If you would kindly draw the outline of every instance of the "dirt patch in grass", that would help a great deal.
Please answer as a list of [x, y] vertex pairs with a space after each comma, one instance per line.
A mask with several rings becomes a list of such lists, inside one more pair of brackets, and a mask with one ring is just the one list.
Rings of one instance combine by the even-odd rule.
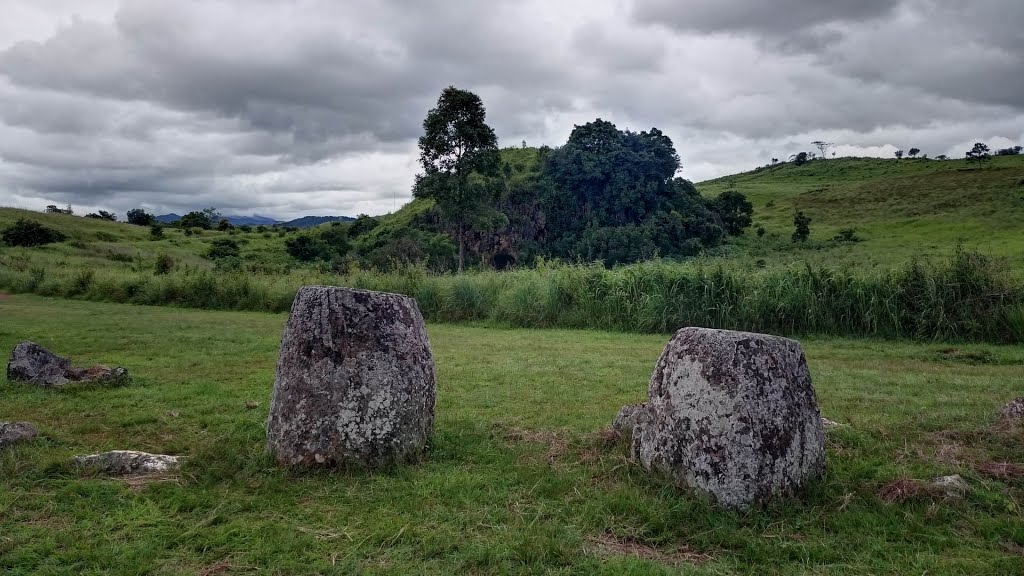
[[971, 365], [994, 364], [998, 363], [998, 359], [990, 351], [982, 349], [978, 350], [963, 350], [956, 348], [945, 348], [937, 351], [936, 356], [938, 360], [956, 362]]
[[524, 443], [541, 445], [547, 447], [543, 458], [552, 466], [569, 451], [570, 441], [567, 433], [553, 430], [531, 430], [518, 427], [498, 424], [494, 428], [494, 433], [509, 444], [524, 444]]
[[980, 472], [988, 476], [1001, 480], [1018, 480], [1024, 478], [1024, 465], [1016, 463], [1006, 462], [984, 462], [977, 465], [976, 469]]
[[175, 474], [144, 474], [142, 475], [134, 475], [122, 477], [121, 481], [130, 489], [137, 492], [141, 491], [151, 484], [160, 483], [170, 483], [181, 484], [181, 477]]
[[257, 567], [238, 565], [225, 560], [208, 566], [201, 569], [196, 573], [202, 576], [213, 576], [221, 574], [245, 572], [254, 572], [259, 571]]
[[973, 431], [961, 431], [945, 430], [931, 434], [930, 439], [935, 447], [934, 460], [946, 465], [972, 469], [982, 475], [1001, 481], [1015, 481], [1024, 478], [1024, 464], [1008, 461], [1008, 457], [1012, 457], [1024, 436], [1024, 432], [1013, 423], [998, 422], [990, 426], [982, 427]]
[[684, 544], [675, 544], [664, 547], [655, 547], [632, 539], [618, 538], [610, 534], [587, 537], [588, 552], [602, 556], [628, 556], [674, 566], [682, 564], [701, 565], [713, 559], [710, 554], [699, 552]]
[[884, 485], [877, 491], [877, 496], [884, 501], [892, 503], [901, 503], [912, 500], [919, 500], [941, 495], [941, 493], [932, 486], [920, 480], [906, 477], [902, 477]]
[[622, 448], [625, 436], [620, 432], [608, 427], [589, 433], [575, 435], [566, 431], [545, 429], [533, 430], [501, 424], [496, 424], [492, 433], [510, 445], [533, 444], [547, 447], [541, 456], [551, 466], [570, 464], [594, 465], [609, 457], [625, 461], [626, 455]]

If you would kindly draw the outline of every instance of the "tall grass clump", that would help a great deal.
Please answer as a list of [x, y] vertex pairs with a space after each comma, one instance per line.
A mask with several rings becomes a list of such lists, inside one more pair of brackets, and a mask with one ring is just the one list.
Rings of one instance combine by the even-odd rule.
[[56, 266], [40, 269], [19, 258], [0, 259], [0, 289], [82, 299], [218, 309], [287, 312], [298, 286], [310, 284], [338, 285], [405, 294], [416, 298], [424, 317], [435, 322], [490, 322], [520, 327], [559, 327], [666, 333], [688, 325], [789, 335], [865, 336], [922, 340], [1024, 342], [1024, 290], [1001, 262], [961, 249], [942, 262], [913, 261], [886, 272], [804, 265], [767, 269], [738, 270], [699, 262], [682, 264], [656, 260], [612, 269], [592, 264], [548, 264], [507, 272], [483, 271], [459, 275], [430, 273], [424, 266], [410, 266], [385, 273], [357, 270], [344, 276], [300, 270], [273, 274], [182, 267], [157, 276], [146, 269], [82, 271]]

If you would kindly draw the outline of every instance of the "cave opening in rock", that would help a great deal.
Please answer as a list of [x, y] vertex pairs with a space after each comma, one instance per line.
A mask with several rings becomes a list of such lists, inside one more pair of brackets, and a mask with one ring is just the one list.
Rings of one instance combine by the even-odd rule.
[[505, 252], [500, 252], [493, 257], [493, 264], [496, 270], [506, 270], [515, 266], [516, 262], [516, 258], [513, 256]]

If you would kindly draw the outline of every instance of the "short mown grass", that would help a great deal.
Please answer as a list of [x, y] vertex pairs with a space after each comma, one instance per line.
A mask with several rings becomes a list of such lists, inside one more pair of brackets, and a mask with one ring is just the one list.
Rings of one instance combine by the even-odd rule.
[[[429, 325], [437, 366], [439, 393], [434, 438], [422, 464], [384, 472], [290, 471], [276, 468], [264, 453], [264, 428], [284, 314], [203, 311], [70, 301], [18, 295], [0, 300], [0, 352], [26, 338], [83, 362], [126, 365], [137, 381], [126, 388], [43, 390], [0, 380], [0, 420], [33, 420], [43, 437], [0, 453], [0, 570], [13, 574], [536, 574], [1011, 574], [1024, 572], [1024, 480], [994, 475], [992, 463], [1024, 463], [1021, 431], [994, 426], [998, 407], [1024, 390], [1024, 348], [1017, 346], [916, 344], [889, 341], [812, 339], [803, 342], [824, 415], [845, 425], [828, 433], [828, 473], [800, 499], [785, 499], [745, 513], [730, 512], [648, 476], [624, 459], [624, 447], [603, 431], [621, 405], [642, 400], [651, 369], [668, 336], [561, 330], [511, 330], [469, 325]], [[135, 449], [188, 456], [181, 474], [127, 482], [77, 471], [66, 464], [71, 455], [110, 449]], [[973, 487], [964, 500], [948, 500], [928, 491], [894, 503], [880, 497], [892, 483], [958, 473]], [[986, 363], [960, 362], [957, 357], [984, 357]]]

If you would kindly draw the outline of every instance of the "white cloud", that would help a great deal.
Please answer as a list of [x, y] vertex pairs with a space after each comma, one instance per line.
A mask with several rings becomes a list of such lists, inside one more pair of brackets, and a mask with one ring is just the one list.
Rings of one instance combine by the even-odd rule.
[[898, 147], [960, 156], [965, 143], [983, 139], [998, 147], [1024, 140], [1024, 76], [1017, 4], [980, 0], [966, 9], [948, 0], [878, 2], [721, 0], [672, 3], [659, 0], [543, 2], [384, 1], [371, 3], [318, 0], [215, 0], [94, 2], [6, 0], [0, 31], [0, 203], [39, 208], [50, 202], [124, 211], [139, 205], [158, 211], [184, 211], [214, 205], [226, 212], [269, 214], [283, 218], [308, 214], [383, 213], [409, 197], [417, 160], [415, 142], [423, 116], [449, 83], [479, 92], [503, 145], [563, 144], [573, 126], [601, 117], [633, 131], [659, 127], [675, 141], [687, 178], [699, 180], [749, 168], [806, 149], [819, 137], [836, 142], [839, 155], [889, 155]]

